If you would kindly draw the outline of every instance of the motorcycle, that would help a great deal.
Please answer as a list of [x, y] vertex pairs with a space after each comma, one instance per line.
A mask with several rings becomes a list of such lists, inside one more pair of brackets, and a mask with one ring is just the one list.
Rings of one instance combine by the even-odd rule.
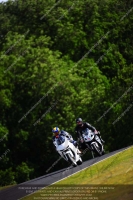
[[104, 155], [104, 151], [103, 144], [102, 145], [101, 141], [97, 135], [90, 130], [91, 129], [86, 128], [86, 129], [82, 131], [82, 135], [81, 140], [83, 140], [85, 143], [87, 147], [92, 153], [93, 159], [94, 157], [93, 151], [96, 155], [100, 156]]
[[56, 150], [61, 156], [63, 158], [68, 162], [74, 166], [75, 168], [77, 165], [81, 165], [82, 164], [82, 160], [79, 154], [78, 153], [79, 150], [71, 143], [67, 137], [63, 136], [59, 136], [57, 139], [56, 137], [54, 142], [53, 142], [56, 148]]

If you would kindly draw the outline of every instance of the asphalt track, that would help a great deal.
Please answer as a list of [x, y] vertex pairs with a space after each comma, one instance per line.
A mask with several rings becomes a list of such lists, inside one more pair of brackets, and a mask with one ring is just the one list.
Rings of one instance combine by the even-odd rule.
[[[39, 189], [43, 188], [49, 185], [53, 184], [58, 181], [68, 177], [69, 176], [90, 166], [105, 159], [118, 153], [126, 149], [132, 147], [130, 146], [131, 147], [126, 147], [112, 152], [104, 155], [100, 157], [97, 157], [93, 159], [91, 159], [82, 163], [83, 164], [76, 167], [73, 167], [65, 168], [61, 170], [51, 173], [48, 174], [31, 180], [17, 185], [10, 188], [5, 189], [0, 191], [0, 200], [19, 200], [23, 197], [29, 195], [29, 190], [31, 194]], [[31, 190], [29, 189], [30, 187], [31, 189]]]

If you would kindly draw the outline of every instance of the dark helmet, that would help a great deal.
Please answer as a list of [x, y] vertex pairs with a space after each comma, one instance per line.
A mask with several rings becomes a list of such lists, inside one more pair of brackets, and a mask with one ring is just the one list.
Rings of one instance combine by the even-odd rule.
[[77, 118], [76, 121], [76, 122], [78, 126], [82, 126], [83, 121], [82, 120], [81, 118]]

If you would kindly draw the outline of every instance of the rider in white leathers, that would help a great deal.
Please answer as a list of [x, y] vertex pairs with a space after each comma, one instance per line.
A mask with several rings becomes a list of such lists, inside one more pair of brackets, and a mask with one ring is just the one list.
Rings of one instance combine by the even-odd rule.
[[52, 140], [53, 138], [53, 143], [54, 143], [56, 138], [57, 138], [61, 135], [62, 135], [68, 138], [68, 139], [72, 144], [73, 142], [73, 144], [78, 150], [78, 154], [81, 154], [81, 152], [78, 148], [78, 146], [77, 141], [73, 140], [73, 137], [67, 132], [63, 130], [59, 131], [61, 130], [57, 127], [54, 127], [52, 131], [53, 132], [53, 136]]

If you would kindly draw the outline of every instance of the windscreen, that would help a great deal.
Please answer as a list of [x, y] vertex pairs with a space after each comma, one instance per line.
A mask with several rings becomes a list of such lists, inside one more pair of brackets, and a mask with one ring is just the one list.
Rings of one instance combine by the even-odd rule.
[[81, 132], [85, 135], [88, 135], [89, 131], [89, 129], [87, 127], [86, 129]]

